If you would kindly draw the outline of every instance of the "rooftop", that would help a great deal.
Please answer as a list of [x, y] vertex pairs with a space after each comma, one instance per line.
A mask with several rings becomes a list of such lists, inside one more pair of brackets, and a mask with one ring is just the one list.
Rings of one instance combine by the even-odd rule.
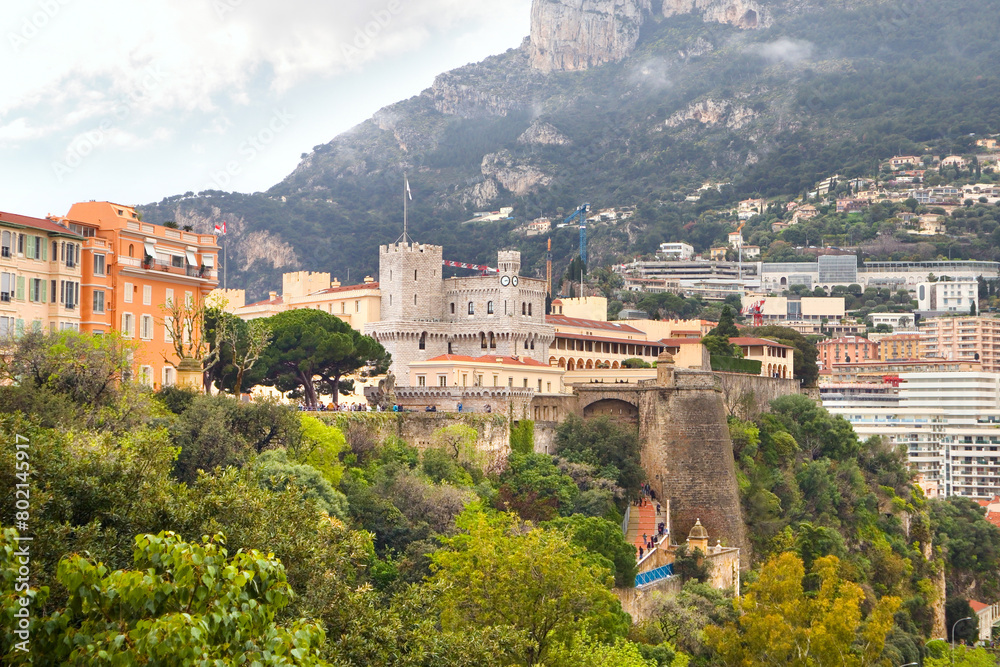
[[366, 283], [346, 286], [332, 287], [326, 289], [311, 293], [310, 296], [345, 292], [368, 289], [379, 289], [379, 282], [368, 282]]
[[533, 366], [536, 367], [549, 368], [549, 366], [530, 358], [495, 355], [485, 355], [478, 357], [473, 357], [465, 355], [445, 354], [426, 360], [431, 362], [442, 361], [450, 361], [470, 363], [484, 363], [508, 365]]
[[564, 326], [580, 328], [601, 329], [601, 330], [631, 333], [645, 335], [645, 332], [625, 324], [618, 322], [600, 321], [556, 315], [546, 315], [546, 323], [555, 326]]
[[733, 337], [729, 339], [729, 343], [741, 346], [765, 346], [789, 349], [793, 349], [791, 346], [784, 345], [772, 340], [759, 338], [745, 337]]
[[68, 229], [50, 220], [37, 218], [0, 211], [0, 222], [19, 227], [29, 228], [47, 232], [82, 238]]

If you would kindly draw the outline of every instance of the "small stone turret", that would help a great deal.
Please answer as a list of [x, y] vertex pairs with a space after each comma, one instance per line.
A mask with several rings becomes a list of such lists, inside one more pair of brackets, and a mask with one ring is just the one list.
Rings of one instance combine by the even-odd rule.
[[674, 386], [675, 362], [674, 358], [670, 353], [664, 352], [657, 357], [657, 385], [664, 387], [669, 387]]
[[708, 554], [708, 546], [709, 536], [707, 531], [701, 523], [698, 517], [688, 536], [687, 541], [688, 549], [692, 552], [697, 549], [704, 554]]

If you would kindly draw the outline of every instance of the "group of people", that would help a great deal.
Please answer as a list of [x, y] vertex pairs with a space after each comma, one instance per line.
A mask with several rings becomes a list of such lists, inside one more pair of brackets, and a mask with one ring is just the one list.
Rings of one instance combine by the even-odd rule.
[[[658, 517], [662, 512], [662, 507], [656, 500], [656, 496], [655, 492], [648, 483], [643, 483], [640, 488], [640, 492], [633, 505], [639, 507], [643, 507], [655, 503], [656, 513]], [[647, 534], [643, 534], [643, 545], [638, 548], [640, 561], [648, 550], [649, 553], [655, 548], [658, 540], [663, 538], [666, 533], [666, 525], [664, 520], [657, 523], [657, 534], [651, 537]]]
[[[358, 403], [354, 404], [343, 403], [339, 405], [332, 403], [328, 405], [323, 404], [311, 405], [304, 403], [300, 403], [298, 407], [299, 411], [308, 411], [351, 412], [377, 412], [390, 411], [390, 409], [385, 409], [380, 405], [373, 406], [369, 404]], [[392, 412], [405, 412], [406, 410], [400, 405], [396, 404], [390, 407]]]

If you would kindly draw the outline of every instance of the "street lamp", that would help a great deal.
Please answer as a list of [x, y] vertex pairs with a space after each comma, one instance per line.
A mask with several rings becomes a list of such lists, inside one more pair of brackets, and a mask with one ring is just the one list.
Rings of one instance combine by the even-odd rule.
[[912, 662], [899, 666], [902, 667], [914, 667], [919, 665], [919, 663], [917, 662]]
[[952, 661], [952, 665], [954, 665], [955, 638], [955, 629], [959, 623], [970, 620], [972, 620], [971, 617], [966, 617], [956, 621], [953, 625], [951, 636], [951, 642], [952, 656], [951, 654]]

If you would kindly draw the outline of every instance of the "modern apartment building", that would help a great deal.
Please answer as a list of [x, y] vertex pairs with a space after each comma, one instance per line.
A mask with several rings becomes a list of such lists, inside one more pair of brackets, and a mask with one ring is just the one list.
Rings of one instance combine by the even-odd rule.
[[925, 313], [950, 313], [963, 314], [978, 313], [979, 304], [978, 291], [978, 280], [970, 277], [961, 277], [954, 280], [919, 283], [916, 290], [919, 310]]
[[831, 370], [834, 364], [869, 361], [879, 359], [878, 343], [859, 336], [846, 336], [830, 340], [822, 341], [816, 345], [819, 353], [818, 360], [821, 369]]
[[982, 365], [982, 370], [992, 372], [1000, 372], [1000, 319], [979, 316], [945, 317], [932, 318], [921, 322], [921, 332], [923, 336], [920, 353], [922, 357], [977, 362]]
[[81, 251], [84, 238], [51, 220], [0, 212], [0, 338], [22, 334], [26, 329], [53, 331], [80, 328], [81, 270]]
[[916, 360], [920, 358], [922, 334], [915, 332], [902, 332], [881, 337], [878, 342], [878, 357], [880, 361]]
[[166, 309], [167, 303], [199, 305], [217, 284], [218, 248], [215, 235], [191, 232], [142, 222], [134, 208], [109, 202], [93, 202], [76, 203], [60, 222], [83, 239], [85, 253], [83, 287], [80, 297], [84, 306], [81, 330], [97, 333], [118, 329], [124, 336], [140, 343], [134, 369], [137, 379], [153, 388], [175, 383], [177, 358], [171, 332], [171, 318]]
[[879, 400], [866, 401], [857, 395], [851, 400], [842, 400], [830, 394], [824, 394], [824, 407], [848, 420], [860, 438], [877, 435], [906, 446], [911, 467], [928, 482], [936, 483], [944, 496], [958, 495], [975, 498], [990, 498], [1000, 492], [1000, 374], [981, 372], [929, 372], [901, 374], [898, 402]]

